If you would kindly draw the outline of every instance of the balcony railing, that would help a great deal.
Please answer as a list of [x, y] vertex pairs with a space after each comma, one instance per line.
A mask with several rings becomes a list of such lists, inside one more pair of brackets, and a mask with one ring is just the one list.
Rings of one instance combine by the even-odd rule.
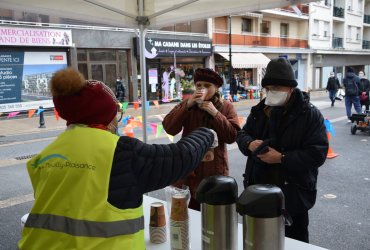
[[370, 41], [364, 40], [362, 42], [362, 48], [365, 49], [370, 49]]
[[335, 37], [333, 37], [332, 43], [332, 47], [335, 48], [343, 48], [343, 38]]
[[[308, 43], [307, 39], [302, 39], [287, 37], [288, 38], [256, 35], [240, 35], [232, 34], [232, 44], [240, 46], [250, 46], [273, 47], [278, 47], [301, 48], [308, 48]], [[229, 35], [220, 33], [213, 33], [213, 43], [216, 45], [229, 45]]]
[[364, 15], [364, 23], [370, 24], [370, 15]]
[[344, 18], [344, 8], [334, 6], [333, 11], [333, 16], [336, 17]]

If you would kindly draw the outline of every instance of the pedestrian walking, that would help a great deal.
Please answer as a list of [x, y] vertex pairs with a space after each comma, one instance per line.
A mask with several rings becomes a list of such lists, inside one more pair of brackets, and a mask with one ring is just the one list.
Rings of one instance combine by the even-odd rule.
[[92, 80], [86, 81], [80, 73], [69, 67], [55, 73], [51, 80], [51, 91], [55, 107], [61, 117], [67, 121], [67, 129], [40, 153], [27, 162], [27, 168], [34, 191], [35, 201], [24, 227], [21, 239], [18, 244], [18, 249], [127, 249], [132, 250], [145, 249], [143, 209], [143, 194], [164, 187], [182, 178], [195, 169], [211, 145], [217, 146], [217, 134], [208, 128], [198, 128], [176, 143], [168, 145], [154, 145], [146, 144], [135, 138], [116, 135], [118, 123], [117, 116], [117, 101], [112, 90], [101, 82]]
[[233, 100], [234, 100], [234, 96], [237, 95], [238, 86], [238, 82], [239, 80], [237, 74], [234, 74], [233, 78], [231, 79], [230, 86], [230, 94]]
[[340, 88], [340, 84], [338, 78], [336, 77], [334, 72], [331, 72], [327, 82], [326, 90], [329, 92], [329, 97], [331, 101], [331, 105], [333, 108], [336, 99], [336, 95], [339, 88]]
[[361, 108], [362, 110], [362, 106], [365, 106], [365, 111], [369, 111], [369, 99], [370, 83], [368, 79], [366, 77], [363, 71], [360, 71], [359, 73], [360, 83], [359, 88], [360, 96], [360, 100]]
[[325, 161], [328, 149], [328, 141], [323, 117], [319, 110], [309, 102], [309, 96], [298, 88], [293, 69], [288, 60], [284, 58], [272, 59], [267, 66], [265, 75], [262, 81], [262, 86], [266, 92], [266, 97], [253, 107], [244, 127], [238, 132], [237, 143], [241, 152], [248, 157], [244, 177], [244, 187], [256, 184], [272, 184], [281, 188], [285, 197], [285, 207], [292, 219], [292, 226], [285, 226], [285, 236], [305, 242], [309, 242], [309, 234], [308, 230], [309, 220], [308, 212], [315, 204], [317, 192], [316, 188], [318, 173], [318, 169]]
[[181, 187], [183, 184], [189, 186], [191, 197], [189, 207], [196, 210], [200, 210], [200, 204], [194, 199], [196, 190], [200, 182], [206, 177], [216, 175], [229, 175], [228, 155], [227, 154], [226, 143], [230, 144], [235, 142], [237, 132], [240, 128], [237, 114], [232, 104], [228, 101], [223, 100], [218, 90], [223, 83], [222, 79], [217, 73], [210, 69], [204, 69], [198, 68], [194, 74], [194, 79], [196, 90], [194, 94], [189, 98], [176, 105], [166, 116], [163, 121], [163, 127], [167, 133], [174, 136], [182, 131], [182, 136], [186, 136], [199, 127], [207, 127], [215, 130], [218, 135], [218, 142], [219, 146], [209, 151], [195, 170], [185, 178], [178, 182], [174, 183], [175, 186]]
[[122, 77], [118, 76], [116, 80], [116, 89], [115, 87], [116, 93], [116, 97], [119, 102], [123, 102], [125, 97], [125, 89], [122, 81]]
[[352, 67], [348, 67], [346, 75], [343, 80], [343, 84], [345, 91], [345, 100], [346, 114], [348, 118], [348, 122], [351, 122], [352, 111], [351, 110], [353, 105], [357, 113], [362, 113], [361, 108], [359, 94], [359, 83], [360, 81], [358, 76], [356, 76]]

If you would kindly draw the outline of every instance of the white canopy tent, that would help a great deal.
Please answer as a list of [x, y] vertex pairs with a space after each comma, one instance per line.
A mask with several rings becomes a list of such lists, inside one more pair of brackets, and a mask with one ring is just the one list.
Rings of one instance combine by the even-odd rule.
[[117, 27], [136, 28], [139, 30], [140, 43], [140, 63], [141, 81], [143, 128], [143, 141], [147, 142], [146, 117], [146, 71], [144, 54], [145, 46], [145, 30], [149, 28], [154, 29], [171, 24], [219, 16], [224, 16], [259, 10], [268, 9], [308, 2], [313, 0], [209, 0], [103, 0], [60, 0], [56, 1], [44, 0], [0, 0], [0, 8], [10, 9], [62, 17], [86, 21], [94, 23], [101, 23]]

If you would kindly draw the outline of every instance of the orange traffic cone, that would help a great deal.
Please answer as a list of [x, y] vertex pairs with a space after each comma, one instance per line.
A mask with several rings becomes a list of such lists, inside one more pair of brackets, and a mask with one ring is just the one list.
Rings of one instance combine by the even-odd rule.
[[[330, 146], [330, 142], [329, 145], [327, 156], [328, 159], [331, 159], [336, 157], [340, 155], [338, 154], [333, 152], [332, 148]], [[327, 132], [327, 136], [329, 143], [331, 138], [330, 132]]]

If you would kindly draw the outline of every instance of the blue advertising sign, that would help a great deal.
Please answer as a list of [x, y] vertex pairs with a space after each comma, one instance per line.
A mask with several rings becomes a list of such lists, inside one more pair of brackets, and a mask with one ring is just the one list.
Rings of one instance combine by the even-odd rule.
[[2, 52], [0, 55], [0, 104], [8, 103], [21, 102], [21, 91], [23, 71], [24, 56], [24, 52]]
[[33, 109], [43, 106], [45, 108], [53, 107], [52, 97], [49, 88], [49, 82], [55, 72], [66, 67], [67, 67], [67, 53], [64, 51], [16, 51], [0, 50], [0, 113]]

